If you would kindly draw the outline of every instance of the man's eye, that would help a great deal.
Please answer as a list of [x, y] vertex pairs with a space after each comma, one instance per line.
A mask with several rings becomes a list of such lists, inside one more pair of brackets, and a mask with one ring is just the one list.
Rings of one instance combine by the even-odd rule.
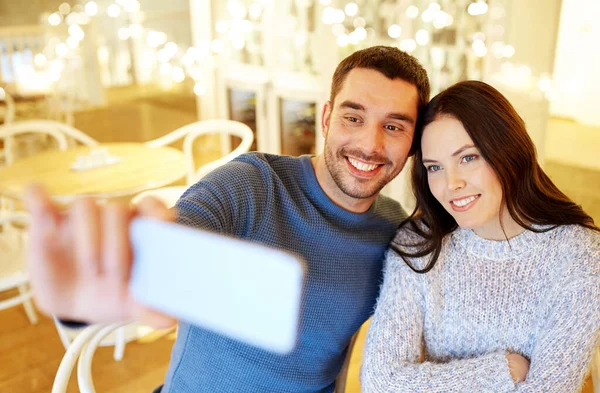
[[359, 120], [357, 118], [353, 117], [346, 117], [347, 120], [351, 122], [358, 122]]
[[392, 131], [396, 131], [400, 130], [400, 128], [394, 125], [387, 125], [384, 127], [388, 130]]

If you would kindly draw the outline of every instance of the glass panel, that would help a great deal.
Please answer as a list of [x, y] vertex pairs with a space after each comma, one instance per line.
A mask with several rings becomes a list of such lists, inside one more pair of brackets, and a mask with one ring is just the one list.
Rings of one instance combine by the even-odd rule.
[[279, 105], [281, 120], [281, 152], [283, 155], [298, 156], [304, 154], [315, 154], [316, 144], [316, 104], [312, 102], [284, 99], [279, 99]]
[[[229, 113], [229, 118], [232, 120], [238, 121], [245, 124], [251, 128], [255, 136], [253, 143], [250, 149], [252, 151], [257, 151], [256, 128], [256, 92], [230, 88], [228, 91]], [[241, 139], [237, 137], [232, 137], [231, 144], [232, 149], [236, 147], [241, 141]]]

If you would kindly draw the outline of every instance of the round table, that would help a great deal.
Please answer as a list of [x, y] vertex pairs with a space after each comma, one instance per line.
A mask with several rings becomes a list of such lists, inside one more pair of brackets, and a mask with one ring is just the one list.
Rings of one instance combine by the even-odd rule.
[[[145, 190], [161, 187], [172, 183], [182, 178], [185, 174], [185, 156], [180, 150], [170, 147], [151, 148], [141, 143], [108, 143], [91, 147], [81, 146], [65, 150], [51, 150], [16, 161], [13, 165], [0, 168], [0, 194], [12, 198], [21, 199], [27, 185], [34, 183], [43, 185], [52, 196], [58, 200], [67, 202], [81, 196], [88, 196], [98, 198], [111, 198], [136, 194]], [[82, 170], [70, 169], [79, 156], [89, 155], [92, 149], [106, 149], [109, 155], [120, 158], [120, 162], [105, 166]]]

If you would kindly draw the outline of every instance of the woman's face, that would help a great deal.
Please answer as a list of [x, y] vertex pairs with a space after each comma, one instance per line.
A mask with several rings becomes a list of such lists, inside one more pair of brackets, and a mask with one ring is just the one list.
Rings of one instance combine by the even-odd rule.
[[[444, 116], [435, 120], [424, 129], [421, 143], [423, 162], [427, 172], [429, 186], [433, 195], [455, 220], [460, 227], [473, 229], [479, 236], [490, 239], [500, 239], [504, 237], [500, 226], [499, 215], [502, 204], [502, 190], [499, 180], [490, 166], [484, 159], [464, 128], [461, 122], [452, 117]], [[511, 221], [510, 216], [505, 213]]]

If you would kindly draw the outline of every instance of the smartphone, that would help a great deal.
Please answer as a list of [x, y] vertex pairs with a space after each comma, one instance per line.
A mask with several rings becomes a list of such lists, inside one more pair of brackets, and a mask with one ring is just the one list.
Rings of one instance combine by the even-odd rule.
[[130, 288], [133, 295], [140, 303], [169, 315], [198, 326], [273, 352], [284, 354], [291, 352], [295, 347], [298, 333], [305, 272], [303, 260], [293, 254], [248, 241], [170, 223], [144, 218], [137, 218], [132, 221], [130, 231], [134, 255]]

